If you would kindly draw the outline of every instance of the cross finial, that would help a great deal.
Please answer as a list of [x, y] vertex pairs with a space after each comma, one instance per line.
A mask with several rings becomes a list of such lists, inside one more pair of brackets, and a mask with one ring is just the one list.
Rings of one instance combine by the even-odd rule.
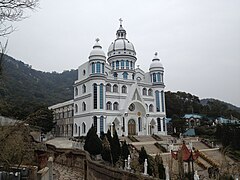
[[158, 54], [156, 51], [154, 55], [157, 56]]
[[122, 18], [119, 19], [120, 23], [120, 26], [122, 26], [122, 20], [123, 22]]
[[97, 37], [95, 41], [98, 42], [99, 42], [100, 39], [98, 38]]

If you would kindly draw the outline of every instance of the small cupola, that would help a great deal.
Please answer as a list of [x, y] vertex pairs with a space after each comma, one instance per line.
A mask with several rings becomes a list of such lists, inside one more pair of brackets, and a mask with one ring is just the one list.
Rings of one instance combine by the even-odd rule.
[[103, 52], [102, 47], [99, 43], [99, 40], [101, 39], [97, 38], [96, 37], [96, 41], [93, 47], [93, 49], [90, 53], [89, 57], [89, 61], [96, 60], [96, 59], [105, 61], [106, 59], [106, 57], [104, 51]]
[[159, 57], [158, 59], [158, 54], [157, 51], [154, 55], [154, 59], [153, 57], [152, 62], [150, 65], [149, 71], [156, 70], [163, 70], [163, 67], [162, 62], [161, 64]]

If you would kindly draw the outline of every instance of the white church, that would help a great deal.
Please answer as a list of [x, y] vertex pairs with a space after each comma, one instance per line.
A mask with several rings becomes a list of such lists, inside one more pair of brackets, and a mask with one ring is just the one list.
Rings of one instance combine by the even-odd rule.
[[57, 104], [50, 107], [54, 112], [54, 118], [56, 123], [55, 132], [55, 136], [85, 136], [92, 125], [96, 128], [97, 134], [106, 133], [109, 129], [112, 133], [115, 129], [119, 136], [138, 135], [149, 135], [154, 134], [167, 135], [165, 99], [164, 92], [165, 87], [163, 78], [164, 70], [162, 63], [155, 52], [155, 58], [149, 60], [149, 72], [145, 72], [136, 66], [137, 57], [133, 44], [127, 38], [127, 34], [120, 20], [120, 26], [116, 33], [116, 38], [109, 46], [107, 54], [103, 51], [98, 38], [91, 51], [87, 61], [78, 67], [78, 79], [74, 84], [74, 99], [69, 101]]

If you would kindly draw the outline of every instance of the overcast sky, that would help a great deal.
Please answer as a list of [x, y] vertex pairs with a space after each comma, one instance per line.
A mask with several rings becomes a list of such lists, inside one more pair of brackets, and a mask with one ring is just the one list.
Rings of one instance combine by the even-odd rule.
[[119, 27], [119, 18], [123, 18], [123, 26], [127, 32], [127, 38], [134, 44], [138, 59], [137, 62], [144, 71], [148, 71], [150, 64], [155, 52], [157, 51], [165, 69], [165, 78], [166, 90], [177, 91], [186, 91], [202, 98], [213, 97], [240, 106], [240, 0], [234, 0], [123, 0], [119, 1], [113, 0], [90, 0], [86, 1], [72, 0], [40, 0], [40, 8], [35, 12], [28, 12], [29, 18], [13, 24], [18, 30], [9, 36], [8, 49], [8, 54], [30, 65], [35, 69], [50, 72], [54, 71], [61, 72], [65, 70], [75, 69], [80, 65], [88, 60], [88, 57], [96, 37], [100, 38], [100, 43], [106, 53], [110, 44], [115, 38], [116, 31]]

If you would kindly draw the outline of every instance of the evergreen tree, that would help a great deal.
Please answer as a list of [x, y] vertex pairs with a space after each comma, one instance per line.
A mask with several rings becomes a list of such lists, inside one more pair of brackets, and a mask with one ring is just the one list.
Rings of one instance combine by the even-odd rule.
[[165, 173], [165, 169], [163, 165], [163, 161], [159, 154], [158, 153], [155, 157], [155, 162], [158, 174], [158, 177], [161, 179], [165, 179], [166, 177]]
[[147, 172], [150, 176], [151, 175], [153, 174], [154, 166], [154, 159], [150, 156], [148, 155], [144, 147], [141, 147], [141, 149], [139, 153], [139, 159], [138, 157], [139, 164], [143, 167], [145, 160], [146, 158], [147, 160], [148, 165], [147, 168]]
[[119, 139], [116, 131], [114, 131], [114, 134], [112, 139], [112, 143], [110, 142], [112, 154], [113, 159], [113, 163], [116, 164], [116, 163], [119, 159], [121, 153], [121, 149]]
[[103, 137], [102, 146], [103, 146], [101, 154], [102, 155], [102, 159], [111, 163], [112, 163], [111, 150], [110, 144], [106, 136]]
[[141, 147], [141, 149], [139, 153], [139, 157], [138, 160], [140, 164], [144, 164], [146, 158], [147, 160], [148, 158], [148, 156], [146, 151], [144, 147]]
[[110, 130], [108, 128], [107, 134], [106, 135], [109, 142], [111, 145], [112, 139], [112, 138]]
[[89, 130], [87, 134], [84, 146], [84, 150], [88, 151], [91, 155], [96, 155], [101, 154], [102, 150], [102, 143], [97, 134], [96, 135], [96, 130], [93, 125]]
[[129, 152], [128, 146], [125, 140], [122, 145], [121, 152], [121, 157], [124, 162], [126, 158], [127, 160], [128, 156], [129, 154], [130, 156], [130, 150]]

